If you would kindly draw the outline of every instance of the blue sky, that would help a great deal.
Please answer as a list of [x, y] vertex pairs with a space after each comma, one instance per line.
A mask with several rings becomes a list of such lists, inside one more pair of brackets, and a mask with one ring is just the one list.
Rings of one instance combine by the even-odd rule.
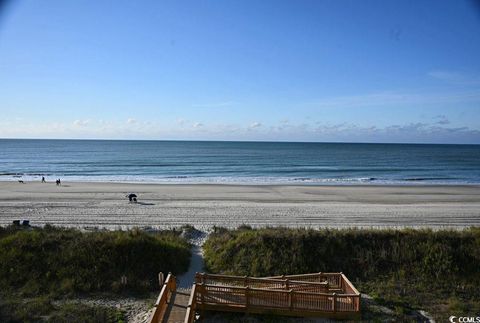
[[480, 143], [480, 7], [469, 1], [301, 1], [229, 1], [108, 1], [19, 0], [6, 3], [0, 18], [0, 138], [78, 138], [323, 141], [375, 142]]

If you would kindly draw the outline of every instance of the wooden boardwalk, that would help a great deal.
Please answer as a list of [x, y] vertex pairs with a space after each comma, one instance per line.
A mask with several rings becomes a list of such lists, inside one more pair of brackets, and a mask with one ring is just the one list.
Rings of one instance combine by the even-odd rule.
[[177, 290], [176, 292], [172, 293], [166, 311], [165, 316], [163, 321], [170, 323], [184, 323], [186, 315], [188, 306], [188, 302], [190, 297], [190, 293], [185, 293], [187, 292]]
[[360, 294], [346, 277], [341, 273], [321, 273], [258, 278], [197, 273], [190, 293], [176, 289], [175, 277], [169, 273], [156, 303], [156, 308], [150, 319], [151, 323], [168, 322], [180, 322], [193, 323], [199, 315], [208, 311], [227, 311], [304, 317], [353, 318], [360, 317]]

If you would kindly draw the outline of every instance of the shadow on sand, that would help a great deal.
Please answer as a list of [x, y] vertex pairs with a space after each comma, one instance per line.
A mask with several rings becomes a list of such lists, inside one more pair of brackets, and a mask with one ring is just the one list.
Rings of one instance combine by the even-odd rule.
[[145, 205], [156, 205], [153, 203], [140, 202], [136, 202], [136, 204]]

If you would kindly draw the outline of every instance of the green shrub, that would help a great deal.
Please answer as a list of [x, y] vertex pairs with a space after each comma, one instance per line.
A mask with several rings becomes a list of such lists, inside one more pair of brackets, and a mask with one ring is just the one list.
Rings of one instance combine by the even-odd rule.
[[[66, 295], [79, 292], [106, 291], [118, 292], [124, 290], [144, 291], [158, 287], [157, 273], [164, 272], [182, 273], [188, 269], [190, 255], [189, 244], [177, 234], [169, 231], [148, 234], [139, 230], [106, 232], [81, 232], [77, 230], [48, 227], [44, 229], [4, 229], [0, 234], [0, 289], [6, 293], [20, 291], [22, 295], [33, 296], [51, 293]], [[122, 275], [127, 278], [127, 286], [120, 285]]]
[[474, 229], [462, 231], [402, 230], [364, 230], [356, 229], [334, 230], [329, 229], [321, 230], [272, 228], [253, 230], [221, 230], [211, 235], [204, 246], [206, 265], [212, 271], [242, 275], [261, 276], [315, 272], [344, 272], [353, 280], [371, 279], [396, 272], [399, 276], [420, 277], [427, 279], [453, 279], [458, 276], [479, 279], [480, 255], [478, 251], [480, 244], [480, 232]]
[[[473, 228], [461, 231], [449, 230], [436, 231], [407, 229], [403, 230], [344, 229], [340, 230], [325, 229], [321, 230], [275, 228], [230, 230], [219, 228], [209, 237], [204, 246], [205, 262], [208, 270], [217, 273], [254, 276], [264, 276], [321, 272], [344, 272], [361, 291], [372, 295], [383, 304], [392, 308], [401, 321], [410, 315], [414, 317], [413, 308], [427, 309], [440, 321], [448, 319], [448, 309], [461, 309], [463, 314], [470, 316], [480, 316], [480, 228]], [[372, 318], [364, 317], [367, 321]]]

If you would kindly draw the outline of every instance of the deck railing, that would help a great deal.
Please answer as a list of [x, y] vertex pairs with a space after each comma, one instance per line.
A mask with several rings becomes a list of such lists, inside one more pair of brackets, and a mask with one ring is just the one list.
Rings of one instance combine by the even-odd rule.
[[[343, 273], [317, 273], [313, 274], [280, 276], [260, 278], [220, 275], [197, 273], [192, 288], [186, 311], [184, 323], [194, 323], [197, 313], [205, 311], [228, 311], [258, 313], [266, 313], [275, 315], [306, 316], [320, 316], [336, 318], [355, 318], [360, 316], [360, 295], [358, 291]], [[159, 296], [155, 304], [155, 309], [150, 318], [150, 322], [158, 323], [163, 321], [172, 294], [176, 289], [176, 280], [174, 276], [169, 274], [163, 285]]]
[[258, 278], [243, 276], [234, 276], [210, 274], [201, 273], [197, 273], [195, 277], [195, 283], [198, 284], [217, 285], [222, 286], [240, 286], [254, 288], [266, 288], [272, 290], [289, 290], [300, 291], [315, 292], [319, 293], [324, 292], [328, 292], [330, 286], [327, 281], [304, 281], [288, 278], [290, 277], [272, 278]]
[[[307, 316], [354, 317], [360, 313], [360, 294], [346, 277], [341, 273], [318, 273], [314, 274], [281, 276], [261, 278], [219, 275], [201, 274], [196, 275], [194, 288], [191, 295], [191, 312], [198, 310], [237, 311], [256, 313], [267, 313], [284, 315]], [[190, 323], [194, 320], [186, 319], [184, 323]]]
[[161, 291], [154, 306], [155, 306], [154, 312], [150, 315], [149, 322], [152, 323], [158, 323], [162, 322], [168, 306], [168, 302], [171, 296], [176, 290], [176, 278], [170, 273], [169, 273], [163, 284]]
[[287, 275], [279, 276], [265, 277], [271, 279], [289, 279], [298, 281], [309, 282], [328, 282], [330, 289], [343, 289], [342, 273], [324, 273], [320, 272], [318, 273], [303, 274], [295, 275]]

